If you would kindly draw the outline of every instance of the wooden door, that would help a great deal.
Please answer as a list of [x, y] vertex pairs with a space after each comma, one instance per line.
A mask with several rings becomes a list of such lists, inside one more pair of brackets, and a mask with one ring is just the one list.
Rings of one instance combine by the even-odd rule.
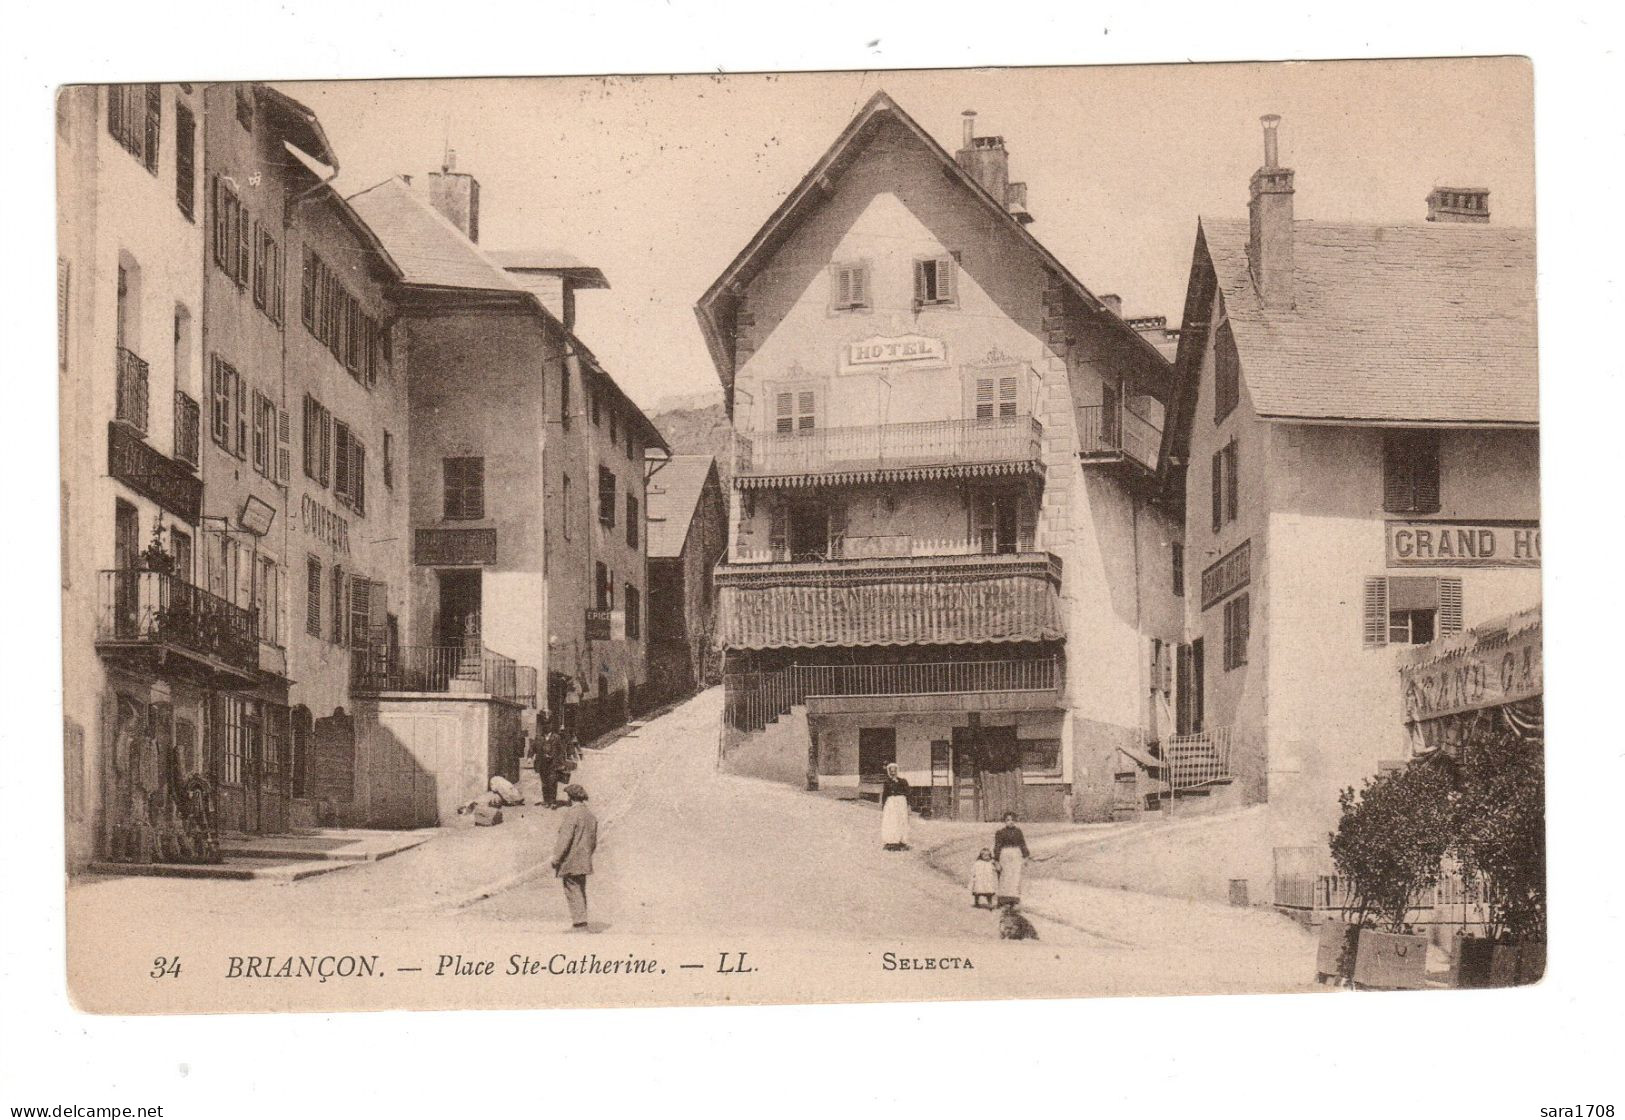
[[1015, 728], [1011, 726], [979, 728], [980, 781], [983, 793], [983, 820], [997, 821], [1007, 812], [1014, 813], [1019, 820], [1023, 814], [1023, 780]]
[[955, 727], [952, 732], [951, 763], [953, 788], [952, 811], [956, 820], [982, 820], [978, 757], [973, 727]]

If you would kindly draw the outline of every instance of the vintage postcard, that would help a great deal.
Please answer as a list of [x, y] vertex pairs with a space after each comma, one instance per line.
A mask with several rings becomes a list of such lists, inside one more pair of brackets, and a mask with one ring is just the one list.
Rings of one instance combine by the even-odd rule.
[[64, 86], [56, 100], [68, 969], [78, 1007], [116, 1013], [635, 1006], [1518, 986], [1542, 977], [1547, 935], [1532, 74], [1526, 59], [407, 81], [253, 81]]

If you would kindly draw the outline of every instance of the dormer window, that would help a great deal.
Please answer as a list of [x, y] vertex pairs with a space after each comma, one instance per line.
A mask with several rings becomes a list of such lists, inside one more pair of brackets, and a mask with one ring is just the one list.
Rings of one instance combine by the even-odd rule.
[[867, 262], [838, 264], [832, 267], [832, 310], [839, 311], [867, 309], [871, 306], [870, 294], [869, 269]]

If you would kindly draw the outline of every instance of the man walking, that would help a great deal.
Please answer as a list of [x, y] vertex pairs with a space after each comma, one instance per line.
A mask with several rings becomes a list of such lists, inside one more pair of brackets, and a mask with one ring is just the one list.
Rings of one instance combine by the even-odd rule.
[[582, 931], [588, 929], [587, 878], [593, 871], [592, 858], [597, 842], [597, 820], [587, 805], [588, 794], [580, 784], [572, 783], [564, 789], [569, 805], [559, 828], [551, 866], [561, 880], [571, 915], [573, 930]]
[[555, 808], [558, 803], [557, 796], [557, 785], [561, 745], [558, 732], [548, 729], [540, 735], [535, 755], [534, 764], [542, 789], [544, 806], [550, 809]]

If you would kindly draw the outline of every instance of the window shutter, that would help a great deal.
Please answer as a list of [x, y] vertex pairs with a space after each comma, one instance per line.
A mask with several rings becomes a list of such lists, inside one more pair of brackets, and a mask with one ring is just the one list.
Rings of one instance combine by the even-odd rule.
[[301, 302], [302, 319], [305, 326], [314, 333], [316, 329], [316, 271], [314, 257], [309, 247], [305, 246], [302, 251]]
[[852, 280], [851, 289], [853, 305], [859, 307], [867, 306], [867, 266], [859, 266], [852, 269]]
[[852, 291], [854, 272], [851, 268], [840, 267], [835, 270], [835, 294], [834, 303], [837, 308], [845, 308], [852, 306]]
[[370, 587], [367, 600], [368, 609], [367, 630], [367, 639], [373, 649], [386, 649], [388, 644], [388, 603], [389, 599], [388, 584], [380, 581], [373, 581]]
[[358, 515], [364, 516], [366, 511], [366, 455], [364, 445], [352, 435], [351, 480], [354, 507]]
[[799, 431], [815, 428], [815, 393], [810, 390], [804, 390], [798, 393], [798, 406], [797, 427]]
[[1223, 452], [1214, 452], [1211, 459], [1211, 526], [1214, 533], [1218, 533], [1222, 525], [1224, 488], [1223, 473]]
[[277, 415], [276, 481], [283, 485], [288, 485], [291, 479], [291, 423], [288, 410], [278, 407]]
[[997, 551], [996, 514], [994, 499], [987, 495], [978, 495], [973, 498], [972, 511], [972, 539], [983, 554], [992, 554]]
[[1225, 449], [1226, 461], [1225, 481], [1226, 485], [1225, 504], [1225, 520], [1235, 521], [1239, 515], [1239, 450], [1236, 441], [1232, 439]]
[[1415, 509], [1419, 512], [1436, 512], [1440, 507], [1439, 482], [1439, 446], [1437, 432], [1419, 434], [1414, 446], [1415, 463], [1413, 484]]
[[237, 229], [238, 239], [236, 273], [235, 277], [239, 286], [247, 286], [251, 276], [252, 247], [251, 243], [252, 231], [248, 216], [239, 203], [237, 209]]
[[1409, 465], [1405, 460], [1403, 441], [1395, 433], [1388, 433], [1384, 439], [1383, 503], [1385, 511], [1407, 511], [1413, 508], [1411, 478]]
[[318, 480], [321, 486], [327, 487], [331, 479], [330, 465], [332, 461], [333, 431], [333, 422], [331, 414], [324, 408], [318, 406], [319, 412], [318, 416], [320, 434], [318, 468]]
[[1377, 648], [1388, 645], [1389, 608], [1387, 579], [1383, 577], [1368, 577], [1364, 583], [1363, 606], [1363, 643], [1365, 648]]
[[1463, 580], [1458, 577], [1440, 577], [1438, 581], [1438, 600], [1437, 629], [1440, 636], [1459, 634], [1463, 627]]
[[157, 170], [161, 130], [161, 87], [157, 84], [147, 84], [146, 89], [146, 108], [144, 158], [146, 168], [155, 174]]
[[977, 378], [975, 384], [975, 419], [980, 420], [989, 420], [994, 417], [995, 407], [994, 378]]
[[216, 264], [226, 268], [226, 226], [223, 189], [218, 173], [210, 177], [210, 201], [212, 213], [213, 254]]
[[938, 263], [938, 291], [939, 297], [943, 302], [952, 303], [957, 303], [957, 281], [958, 263], [956, 257], [949, 256], [940, 259]]
[[1022, 495], [1018, 500], [1018, 536], [1017, 549], [1022, 552], [1030, 552], [1035, 550], [1037, 511], [1037, 504], [1030, 496]]
[[240, 374], [233, 369], [231, 373], [231, 378], [236, 406], [236, 442], [235, 453], [239, 459], [247, 458], [249, 425], [247, 387]]
[[342, 422], [334, 422], [334, 496], [353, 497], [351, 477], [351, 441], [349, 427]]
[[776, 395], [776, 430], [780, 433], [788, 433], [794, 430], [794, 393], [782, 392]]
[[1018, 380], [1014, 375], [999, 378], [998, 411], [1001, 418], [1013, 418], [1017, 413], [1017, 402]]
[[934, 262], [917, 259], [914, 263], [914, 300], [916, 304], [922, 304], [930, 301], [930, 289], [928, 279], [928, 269], [934, 266]]

